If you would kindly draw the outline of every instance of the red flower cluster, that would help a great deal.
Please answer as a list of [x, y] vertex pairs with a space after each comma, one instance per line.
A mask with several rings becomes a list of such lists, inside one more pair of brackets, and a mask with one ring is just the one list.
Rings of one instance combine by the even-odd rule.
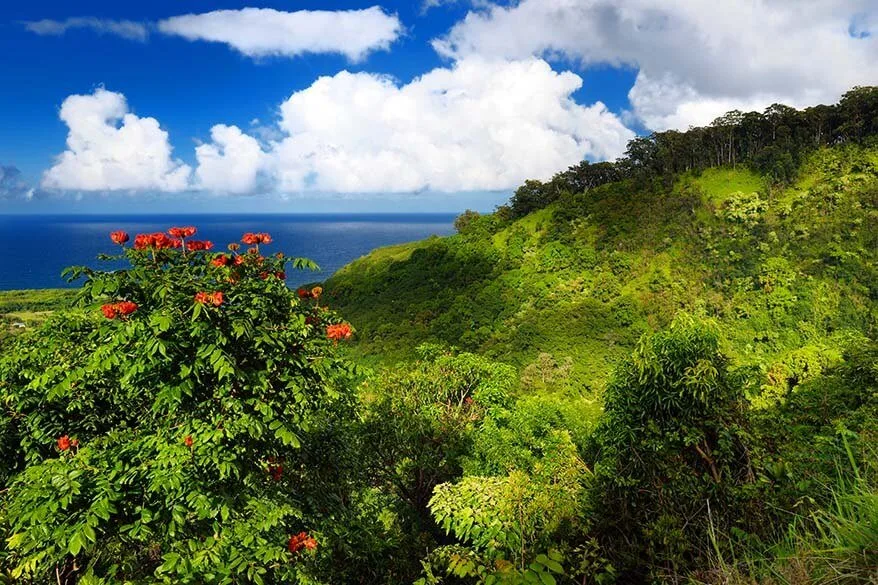
[[168, 233], [172, 236], [176, 238], [185, 238], [193, 236], [197, 232], [196, 228], [191, 226], [185, 227], [173, 227], [168, 230]]
[[114, 243], [118, 245], [122, 245], [130, 240], [129, 236], [127, 232], [119, 230], [120, 231], [115, 231], [110, 233], [110, 238]]
[[184, 445], [189, 448], [192, 448], [194, 441], [191, 435], [187, 435], [184, 440]]
[[243, 235], [241, 240], [243, 243], [248, 245], [269, 244], [272, 242], [272, 237], [267, 233], [252, 233], [248, 232]]
[[57, 446], [59, 450], [63, 452], [68, 450], [72, 447], [77, 449], [79, 444], [77, 439], [74, 438], [72, 439], [68, 437], [70, 436], [64, 435], [57, 440]]
[[283, 473], [283, 468], [282, 459], [280, 461], [273, 457], [269, 457], [268, 460], [269, 463], [267, 471], [274, 481], [280, 481]]
[[323, 288], [318, 286], [313, 288], [309, 290], [305, 288], [301, 288], [297, 290], [297, 294], [300, 299], [319, 299], [323, 292]]
[[211, 293], [203, 292], [198, 292], [195, 296], [195, 302], [207, 305], [212, 305], [217, 307], [223, 304], [224, 300], [224, 294], [220, 291]]
[[216, 267], [222, 267], [227, 266], [231, 261], [231, 257], [224, 255], [220, 255], [212, 259], [211, 264]]
[[182, 244], [181, 240], [176, 238], [172, 238], [162, 232], [158, 232], [150, 234], [138, 234], [135, 238], [134, 248], [138, 250], [149, 249], [149, 248], [158, 249], [180, 248]]
[[313, 550], [317, 548], [318, 544], [316, 540], [303, 531], [296, 535], [290, 537], [288, 547], [290, 552], [295, 554], [303, 548], [309, 550]]
[[138, 309], [138, 305], [135, 302], [127, 301], [101, 305], [101, 310], [104, 316], [108, 319], [113, 319], [117, 317], [126, 317], [134, 312]]
[[282, 271], [271, 273], [266, 271], [259, 274], [262, 280], [266, 280], [271, 276], [284, 281], [286, 277], [286, 273]]
[[186, 249], [189, 251], [207, 251], [213, 249], [213, 243], [210, 241], [199, 241], [194, 240], [186, 242]]
[[346, 323], [339, 324], [335, 324], [327, 326], [327, 338], [336, 342], [343, 340], [347, 340], [351, 338], [353, 334], [353, 331], [350, 325]]

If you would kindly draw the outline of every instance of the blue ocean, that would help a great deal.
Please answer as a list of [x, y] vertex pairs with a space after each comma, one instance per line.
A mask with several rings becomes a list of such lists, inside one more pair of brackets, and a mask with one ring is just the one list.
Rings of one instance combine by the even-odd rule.
[[99, 253], [113, 254], [118, 250], [109, 239], [109, 232], [116, 230], [128, 231], [133, 241], [135, 233], [163, 231], [172, 226], [192, 225], [198, 228], [197, 238], [213, 241], [217, 250], [224, 250], [227, 243], [238, 241], [244, 232], [269, 232], [275, 241], [265, 251], [309, 258], [322, 267], [319, 273], [288, 270], [287, 280], [289, 287], [326, 279], [344, 265], [378, 247], [418, 240], [434, 235], [453, 234], [454, 214], [328, 214], [314, 215], [298, 214], [294, 215], [146, 215], [132, 216], [38, 215], [0, 216], [0, 247], [3, 251], [3, 260], [0, 264], [0, 290], [75, 287], [78, 283], [67, 283], [61, 276], [62, 269], [71, 265], [85, 265], [97, 268], [115, 268], [95, 259]]

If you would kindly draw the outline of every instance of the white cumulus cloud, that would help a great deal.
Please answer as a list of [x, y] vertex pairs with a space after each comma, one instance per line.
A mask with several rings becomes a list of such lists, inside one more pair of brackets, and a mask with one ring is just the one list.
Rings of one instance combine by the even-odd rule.
[[841, 93], [855, 85], [874, 83], [878, 76], [878, 36], [871, 34], [871, 25], [878, 16], [878, 4], [871, 0], [768, 0], [721, 2], [712, 0], [524, 0], [509, 6], [493, 5], [485, 10], [473, 10], [445, 36], [433, 42], [442, 55], [456, 59], [471, 56], [519, 59], [532, 55], [570, 58], [586, 65], [606, 64], [639, 68], [637, 80], [629, 95], [634, 111], [649, 127], [657, 129], [707, 123], [730, 108], [763, 108], [776, 100], [799, 107], [837, 100]]
[[44, 188], [88, 191], [109, 190], [143, 190], [180, 191], [187, 188], [191, 171], [190, 167], [173, 158], [167, 132], [162, 129], [156, 119], [149, 117], [139, 117], [129, 111], [125, 96], [99, 87], [94, 93], [85, 95], [70, 95], [62, 104], [60, 118], [68, 125], [67, 150], [57, 157], [55, 164], [45, 172], [42, 182]]
[[259, 173], [263, 170], [266, 157], [256, 139], [243, 133], [237, 126], [215, 125], [211, 130], [212, 143], [199, 145], [196, 149], [197, 166], [195, 187], [201, 190], [234, 193], [247, 193], [255, 190]]
[[319, 191], [352, 193], [381, 192], [496, 190], [513, 188], [527, 178], [545, 178], [587, 156], [600, 159], [613, 158], [623, 153], [627, 141], [635, 135], [601, 103], [582, 107], [570, 95], [582, 86], [582, 79], [571, 72], [556, 73], [544, 60], [531, 58], [519, 61], [487, 60], [475, 57], [458, 61], [449, 68], [438, 68], [403, 86], [386, 76], [344, 72], [317, 80], [311, 87], [295, 93], [281, 105], [280, 129], [286, 137], [271, 144], [271, 168], [281, 191]]
[[294, 56], [310, 53], [340, 53], [357, 62], [372, 51], [386, 49], [396, 40], [403, 28], [398, 16], [385, 13], [379, 6], [365, 9], [340, 11], [308, 11], [285, 12], [267, 8], [245, 8], [237, 10], [219, 10], [205, 13], [177, 16], [160, 21], [157, 28], [167, 35], [177, 35], [191, 41], [199, 40], [224, 43], [249, 57]]

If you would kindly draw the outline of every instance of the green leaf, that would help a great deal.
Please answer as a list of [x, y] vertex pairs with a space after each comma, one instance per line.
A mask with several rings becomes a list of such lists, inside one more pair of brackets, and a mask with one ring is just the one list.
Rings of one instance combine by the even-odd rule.
[[81, 533], [77, 532], [71, 539], [68, 546], [68, 551], [74, 556], [78, 555], [83, 546], [81, 538]]

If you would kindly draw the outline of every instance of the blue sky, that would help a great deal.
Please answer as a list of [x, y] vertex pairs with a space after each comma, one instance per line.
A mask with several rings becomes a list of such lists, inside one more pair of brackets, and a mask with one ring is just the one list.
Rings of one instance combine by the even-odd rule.
[[305, 1], [264, 2], [200, 1], [117, 2], [83, 0], [4, 3], [0, 7], [0, 154], [0, 212], [121, 210], [324, 211], [456, 211], [467, 207], [490, 210], [526, 177], [544, 178], [582, 159], [615, 159], [635, 133], [706, 123], [730, 108], [760, 109], [778, 100], [798, 107], [834, 101], [848, 87], [878, 80], [878, 48], [874, 34], [878, 10], [869, 0], [815, 0], [806, 14], [791, 0], [768, 3], [731, 1], [719, 8], [707, 0], [656, 3], [643, 0], [523, 0], [519, 2], [432, 0], [428, 6], [415, 1]]

